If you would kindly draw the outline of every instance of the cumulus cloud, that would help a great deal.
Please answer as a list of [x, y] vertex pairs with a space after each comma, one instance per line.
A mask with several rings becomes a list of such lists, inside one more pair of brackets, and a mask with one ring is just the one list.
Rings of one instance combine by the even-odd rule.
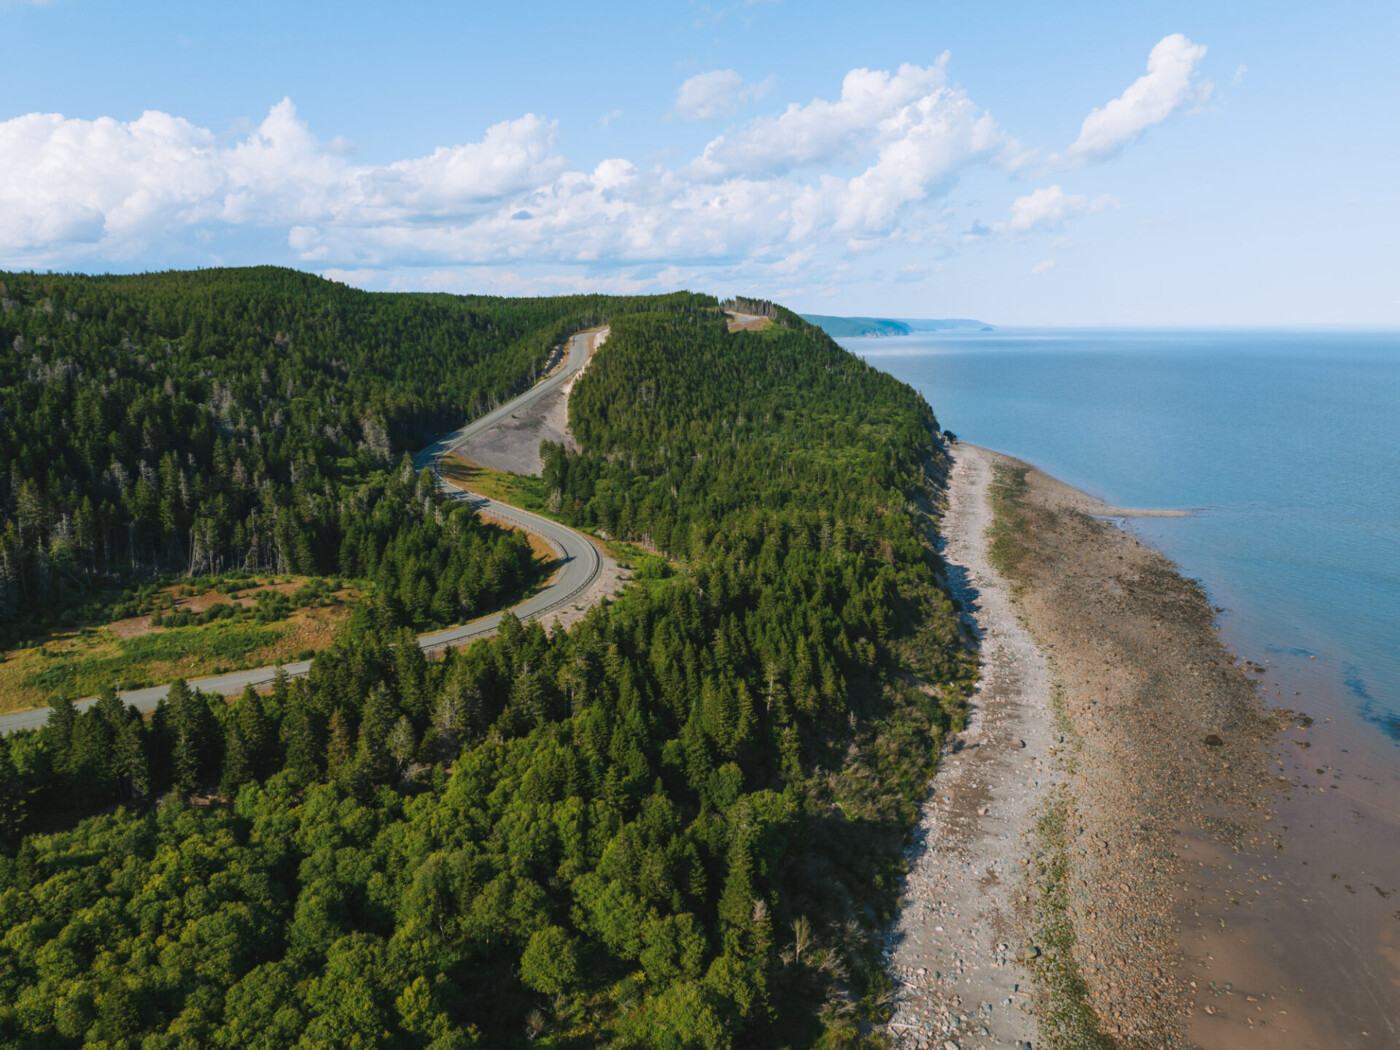
[[1011, 217], [1007, 222], [997, 224], [994, 228], [997, 232], [1026, 233], [1042, 229], [1054, 229], [1060, 227], [1067, 219], [1088, 213], [1101, 211], [1118, 207], [1120, 203], [1116, 197], [1106, 194], [1091, 199], [1084, 195], [1066, 194], [1059, 185], [1052, 185], [1016, 199], [1011, 206]]
[[884, 123], [881, 133], [883, 140], [876, 163], [849, 182], [837, 227], [880, 231], [890, 228], [902, 206], [946, 190], [958, 173], [973, 162], [990, 155], [1000, 144], [1002, 138], [994, 120], [959, 92], [943, 89], [904, 107]]
[[1054, 259], [1046, 259], [1032, 266], [1031, 271], [1032, 276], [1040, 276], [1054, 268], [1056, 264]]
[[895, 73], [861, 68], [846, 73], [838, 101], [816, 99], [805, 105], [793, 103], [777, 116], [759, 118], [735, 134], [713, 138], [690, 169], [697, 177], [720, 178], [737, 175], [753, 176], [782, 174], [802, 167], [854, 160], [908, 128], [907, 107], [925, 101], [963, 94], [946, 90], [946, 52], [933, 66], [902, 65]]
[[1206, 101], [1213, 89], [1212, 83], [1199, 75], [1199, 66], [1207, 51], [1205, 46], [1195, 44], [1182, 34], [1172, 34], [1159, 41], [1148, 55], [1147, 72], [1126, 89], [1123, 94], [1091, 112], [1084, 120], [1078, 138], [1063, 154], [1052, 159], [1070, 167], [1108, 158], [1137, 138], [1142, 131], [1163, 121], [1182, 108]]
[[298, 117], [292, 103], [284, 98], [243, 140], [221, 147], [213, 133], [167, 113], [148, 111], [133, 121], [68, 119], [58, 114], [32, 114], [0, 122], [0, 242], [11, 259], [61, 249], [66, 245], [99, 243], [118, 256], [141, 247], [169, 229], [206, 224], [297, 226], [329, 222], [357, 224], [388, 220], [458, 215], [551, 178], [563, 165], [552, 149], [555, 125], [531, 114], [492, 126], [481, 142], [437, 149], [430, 155], [379, 167], [350, 164], [340, 139], [323, 144]]
[[[919, 248], [1055, 229], [1075, 216], [1116, 206], [1115, 198], [1067, 194], [1057, 184], [1017, 198], [1006, 221], [964, 232], [944, 200], [964, 173], [989, 166], [1014, 169], [1026, 153], [966, 91], [948, 82], [946, 55], [931, 65], [848, 72], [834, 101], [819, 98], [759, 117], [709, 141], [688, 165], [607, 157], [586, 170], [571, 169], [557, 151], [556, 123], [532, 113], [491, 126], [480, 139], [385, 164], [358, 163], [343, 139], [317, 137], [286, 98], [230, 142], [175, 115], [152, 111], [130, 121], [31, 114], [0, 122], [0, 265], [68, 266], [129, 260], [218, 259], [230, 230], [262, 230], [258, 259], [280, 241], [296, 260], [347, 276], [392, 269], [457, 275], [522, 273], [544, 267], [586, 269], [598, 279], [632, 269], [653, 283], [667, 264], [686, 272], [762, 274], [774, 281], [835, 278], [850, 260], [891, 244]], [[684, 96], [688, 113], [716, 112], [757, 87], [723, 69]], [[918, 281], [923, 269], [907, 266], [895, 280]]]
[[749, 104], [763, 98], [777, 82], [773, 76], [757, 82], [748, 82], [732, 68], [705, 72], [689, 78], [681, 85], [673, 109], [677, 116], [687, 121], [704, 121], [720, 119], [734, 115]]
[[[644, 172], [623, 157], [604, 160], [590, 172], [568, 171], [555, 150], [555, 124], [532, 114], [492, 126], [482, 140], [383, 165], [354, 164], [342, 140], [320, 141], [285, 98], [232, 145], [179, 117], [152, 111], [133, 121], [69, 119], [57, 114], [33, 114], [0, 123], [0, 252], [11, 264], [90, 257], [127, 258], [190, 231], [232, 226], [285, 228], [288, 246], [303, 260], [332, 266], [464, 264], [531, 258], [562, 262], [752, 259], [775, 268], [824, 236], [851, 249], [871, 248], [895, 232], [910, 205], [943, 194], [964, 168], [994, 151], [1003, 138], [991, 118], [960, 91], [946, 86], [942, 61], [933, 67], [906, 66], [894, 73], [856, 69], [845, 78], [840, 101], [793, 108], [770, 120], [757, 120], [731, 140], [736, 152], [751, 151], [767, 129], [778, 129], [780, 146], [741, 171], [710, 161], [707, 175], [659, 166]], [[839, 154], [857, 165], [847, 178], [822, 171], [804, 178], [793, 170]]]

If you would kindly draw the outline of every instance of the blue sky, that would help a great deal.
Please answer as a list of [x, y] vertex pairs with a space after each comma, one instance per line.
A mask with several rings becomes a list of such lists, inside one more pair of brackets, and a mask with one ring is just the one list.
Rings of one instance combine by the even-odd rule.
[[644, 4], [178, 3], [0, 0], [0, 267], [113, 272], [273, 261], [373, 288], [547, 294], [577, 289], [663, 291], [679, 287], [771, 297], [807, 312], [973, 317], [1004, 324], [1400, 324], [1400, 77], [1395, 71], [1400, 5], [1389, 3], [1014, 4], [753, 2]]

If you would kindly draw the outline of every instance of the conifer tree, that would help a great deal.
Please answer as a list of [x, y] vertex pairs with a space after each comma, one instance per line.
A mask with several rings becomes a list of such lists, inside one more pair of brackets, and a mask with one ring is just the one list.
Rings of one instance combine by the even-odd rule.
[[401, 716], [391, 730], [388, 741], [388, 751], [394, 762], [394, 776], [401, 781], [405, 776], [417, 749], [413, 726], [407, 716]]
[[236, 721], [248, 768], [249, 776], [255, 780], [263, 780], [273, 767], [276, 757], [273, 751], [273, 742], [262, 698], [249, 684], [235, 702], [232, 721]]
[[293, 704], [282, 722], [282, 728], [285, 757], [284, 768], [291, 772], [296, 782], [304, 785], [314, 783], [320, 776], [323, 766], [317, 729], [305, 704]]
[[205, 755], [208, 744], [206, 736], [208, 709], [196, 692], [191, 691], [183, 678], [178, 678], [170, 686], [165, 700], [170, 713], [170, 745], [172, 778], [174, 786], [184, 794], [192, 793], [199, 787], [205, 768]]
[[50, 700], [50, 712], [47, 724], [46, 740], [52, 759], [52, 766], [55, 773], [62, 777], [68, 774], [72, 767], [72, 756], [73, 736], [77, 713], [71, 700], [65, 692], [61, 692]]
[[25, 785], [14, 766], [8, 741], [0, 736], [0, 847], [7, 847], [18, 840], [23, 825], [27, 807]]
[[219, 785], [219, 793], [226, 798], [234, 797], [242, 785], [254, 779], [249, 750], [237, 717], [228, 717], [224, 727], [224, 746], [222, 772]]
[[151, 792], [152, 782], [147, 747], [147, 736], [144, 724], [140, 719], [129, 719], [121, 728], [115, 741], [115, 749], [119, 757], [119, 774], [121, 778], [121, 793], [123, 798], [138, 801], [147, 798]]
[[346, 767], [353, 755], [354, 743], [348, 720], [344, 714], [343, 709], [338, 707], [333, 712], [329, 723], [326, 766], [328, 777], [337, 778]]
[[396, 719], [396, 712], [387, 686], [381, 681], [371, 691], [362, 713], [358, 738], [356, 758], [357, 772], [371, 782], [379, 783], [387, 779], [390, 769], [389, 737]]

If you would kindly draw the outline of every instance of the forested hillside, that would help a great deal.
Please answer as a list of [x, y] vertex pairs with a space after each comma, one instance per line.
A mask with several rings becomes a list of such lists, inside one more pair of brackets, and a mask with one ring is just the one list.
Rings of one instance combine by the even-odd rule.
[[[393, 555], [394, 589], [420, 626], [431, 603], [450, 621], [475, 603], [437, 595], [443, 584], [436, 567], [450, 556], [433, 533], [431, 506], [383, 491], [405, 455], [532, 382], [563, 336], [633, 302], [599, 295], [533, 299], [367, 293], [291, 270], [265, 268], [108, 277], [0, 273], [0, 464], [0, 633], [68, 613], [74, 621], [99, 590], [164, 570], [206, 574], [234, 570], [390, 578], [380, 565], [390, 549], [414, 548], [417, 558], [411, 572]], [[649, 301], [652, 309], [690, 308], [692, 296]]]
[[[612, 334], [574, 390], [569, 415], [583, 451], [547, 450], [545, 487], [557, 515], [651, 547], [632, 590], [564, 633], [506, 619], [497, 638], [429, 662], [379, 599], [362, 604], [338, 644], [316, 658], [310, 677], [228, 704], [177, 688], [147, 726], [111, 698], [83, 716], [60, 704], [48, 729], [0, 742], [0, 1044], [29, 1047], [552, 1046], [696, 1047], [858, 1045], [861, 1020], [878, 1016], [888, 988], [878, 954], [905, 839], [945, 731], [960, 718], [970, 665], [920, 512], [941, 459], [932, 412], [912, 390], [868, 366], [783, 309], [767, 331], [729, 333], [713, 305], [611, 315]], [[126, 807], [47, 832], [93, 791]]]

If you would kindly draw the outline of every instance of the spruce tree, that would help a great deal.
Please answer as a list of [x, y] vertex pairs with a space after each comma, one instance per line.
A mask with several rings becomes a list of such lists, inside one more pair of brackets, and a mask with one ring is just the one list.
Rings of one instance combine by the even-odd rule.
[[407, 716], [401, 716], [391, 731], [388, 742], [388, 751], [394, 762], [395, 777], [403, 779], [415, 754], [417, 747], [413, 726]]
[[327, 775], [332, 778], [338, 777], [353, 755], [354, 744], [348, 720], [341, 708], [336, 708], [332, 714], [329, 725], [326, 758]]
[[18, 840], [24, 821], [27, 805], [26, 790], [22, 779], [14, 766], [9, 743], [4, 737], [0, 737], [0, 847], [6, 847]]
[[121, 729], [115, 742], [115, 749], [119, 755], [122, 780], [123, 797], [135, 800], [145, 799], [151, 793], [152, 781], [146, 745], [146, 732], [143, 721], [131, 718]]
[[224, 726], [224, 753], [222, 774], [219, 787], [220, 794], [226, 798], [233, 798], [242, 785], [254, 779], [251, 764], [249, 752], [238, 720], [234, 717], [229, 717]]
[[250, 777], [259, 781], [265, 778], [273, 767], [275, 757], [271, 732], [262, 699], [250, 684], [235, 702], [232, 721], [236, 721]]
[[212, 718], [207, 705], [198, 693], [190, 690], [184, 679], [179, 677], [170, 687], [166, 698], [170, 709], [172, 734], [171, 758], [173, 783], [182, 793], [189, 794], [197, 789], [207, 768]]
[[53, 771], [61, 777], [67, 775], [71, 771], [73, 735], [77, 714], [72, 701], [65, 692], [61, 692], [50, 700], [50, 712], [47, 724], [46, 741], [50, 750]]
[[282, 727], [285, 755], [284, 768], [291, 772], [297, 783], [304, 785], [314, 783], [320, 776], [322, 765], [317, 731], [309, 712], [304, 704], [294, 704], [283, 720]]

